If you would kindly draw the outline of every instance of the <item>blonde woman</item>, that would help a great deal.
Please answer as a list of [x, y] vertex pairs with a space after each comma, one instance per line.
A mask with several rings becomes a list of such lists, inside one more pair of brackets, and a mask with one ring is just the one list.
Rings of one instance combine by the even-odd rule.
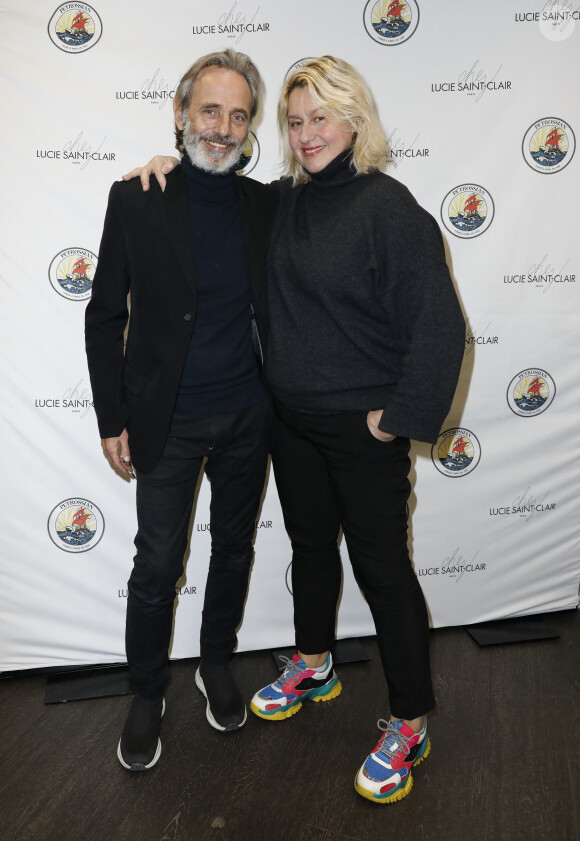
[[[278, 420], [273, 465], [287, 530], [293, 547], [292, 579], [297, 652], [279, 678], [255, 694], [250, 707], [263, 720], [280, 721], [298, 712], [304, 700], [332, 700], [342, 689], [331, 660], [342, 571], [337, 541], [341, 527], [355, 576], [373, 615], [389, 695], [390, 717], [379, 721], [380, 738], [355, 775], [355, 788], [363, 797], [380, 804], [396, 802], [410, 793], [413, 767], [429, 755], [426, 713], [434, 706], [428, 650], [428, 618], [424, 598], [409, 557], [407, 542], [407, 508], [410, 438], [434, 443], [452, 401], [463, 353], [465, 326], [446, 263], [439, 227], [402, 184], [381, 172], [386, 143], [374, 99], [365, 81], [351, 65], [330, 55], [309, 61], [291, 73], [284, 83], [277, 112], [285, 153], [285, 177], [275, 185], [281, 197], [269, 247], [268, 272], [269, 331], [265, 375], [275, 402]], [[160, 182], [175, 162], [160, 157], [155, 164]]]

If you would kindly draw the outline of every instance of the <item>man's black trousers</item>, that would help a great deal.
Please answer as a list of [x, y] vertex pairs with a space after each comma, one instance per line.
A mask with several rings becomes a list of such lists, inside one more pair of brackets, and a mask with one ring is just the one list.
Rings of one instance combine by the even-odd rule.
[[265, 400], [240, 411], [210, 416], [175, 413], [161, 459], [151, 472], [137, 474], [137, 510], [138, 530], [135, 540], [137, 552], [128, 586], [126, 633], [126, 650], [131, 678], [137, 692], [146, 698], [161, 695], [169, 676], [168, 653], [172, 630], [176, 584], [182, 574], [190, 519], [199, 474], [206, 457], [205, 472], [211, 483], [210, 527], [212, 547], [205, 593], [200, 640], [201, 657], [208, 662], [225, 663], [236, 646], [236, 629], [241, 622], [253, 552], [253, 538], [265, 478], [270, 439], [271, 409], [269, 401]]

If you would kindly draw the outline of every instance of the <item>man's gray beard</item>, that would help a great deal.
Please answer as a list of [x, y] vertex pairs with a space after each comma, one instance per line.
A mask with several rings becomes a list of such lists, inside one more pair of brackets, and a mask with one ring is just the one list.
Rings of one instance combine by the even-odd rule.
[[[221, 137], [209, 131], [198, 133], [194, 131], [187, 116], [184, 115], [183, 144], [193, 165], [209, 173], [219, 174], [231, 170], [238, 162], [247, 137], [241, 142], [229, 136]], [[208, 144], [204, 142], [204, 138], [208, 140], [214, 139], [219, 143], [233, 144], [231, 150], [223, 157], [221, 152], [212, 149]]]

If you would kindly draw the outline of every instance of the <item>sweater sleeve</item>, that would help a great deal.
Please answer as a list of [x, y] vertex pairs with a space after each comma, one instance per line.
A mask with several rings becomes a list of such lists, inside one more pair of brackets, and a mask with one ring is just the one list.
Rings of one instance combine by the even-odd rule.
[[128, 307], [127, 298], [130, 284], [127, 263], [125, 236], [120, 205], [119, 182], [111, 188], [99, 253], [97, 268], [93, 282], [91, 299], [85, 312], [85, 343], [94, 404], [101, 438], [118, 436], [127, 424], [127, 409], [122, 398], [122, 379], [124, 363], [124, 334], [128, 319]]
[[[398, 341], [402, 351], [402, 362], [396, 384], [389, 393], [379, 427], [383, 431], [431, 443], [436, 441], [443, 422], [451, 406], [464, 353], [465, 323], [446, 262], [441, 232], [434, 218], [417, 204], [406, 189], [405, 196], [383, 240], [382, 268], [385, 273], [382, 306], [397, 313]], [[384, 218], [393, 219], [392, 213]]]

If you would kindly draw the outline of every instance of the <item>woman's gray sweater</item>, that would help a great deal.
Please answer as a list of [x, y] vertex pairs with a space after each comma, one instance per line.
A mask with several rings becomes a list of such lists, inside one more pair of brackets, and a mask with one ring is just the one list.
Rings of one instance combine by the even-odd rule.
[[334, 412], [384, 409], [379, 427], [386, 432], [435, 443], [452, 401], [464, 352], [465, 324], [446, 262], [440, 230], [432, 215], [419, 206], [405, 185], [378, 171], [356, 177], [348, 155], [336, 158], [307, 183], [292, 188], [288, 181], [280, 184], [281, 199], [270, 246], [268, 292], [270, 323], [266, 376], [275, 398], [289, 407], [314, 412]]

